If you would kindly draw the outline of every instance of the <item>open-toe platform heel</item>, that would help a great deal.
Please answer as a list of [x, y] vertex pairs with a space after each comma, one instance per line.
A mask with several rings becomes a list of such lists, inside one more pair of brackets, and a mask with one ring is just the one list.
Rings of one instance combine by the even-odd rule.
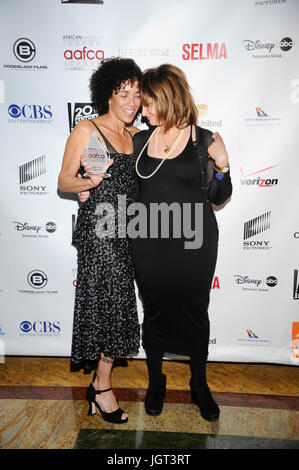
[[165, 397], [166, 391], [166, 377], [163, 373], [162, 376], [161, 383], [157, 385], [152, 385], [150, 382], [145, 399], [145, 410], [148, 415], [153, 416], [157, 416], [161, 414], [163, 409], [163, 402]]
[[[92, 416], [96, 413], [96, 409], [99, 410], [104, 420], [107, 422], [115, 424], [119, 424], [128, 422], [128, 418], [122, 419], [124, 412], [121, 408], [119, 408], [113, 412], [104, 412], [99, 404], [96, 400], [96, 395], [98, 395], [112, 390], [112, 387], [104, 390], [96, 390], [91, 382], [87, 390], [87, 398], [89, 405], [88, 416]], [[93, 382], [96, 377], [96, 373], [95, 372]]]

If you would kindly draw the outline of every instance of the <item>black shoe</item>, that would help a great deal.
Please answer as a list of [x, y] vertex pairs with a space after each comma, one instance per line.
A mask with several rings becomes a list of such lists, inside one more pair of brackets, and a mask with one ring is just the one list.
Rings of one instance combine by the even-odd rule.
[[147, 414], [151, 416], [159, 416], [162, 412], [163, 406], [163, 402], [165, 397], [166, 391], [166, 377], [163, 373], [162, 376], [161, 383], [157, 385], [157, 384], [154, 385], [150, 383], [147, 392], [145, 399], [145, 409]]
[[[117, 424], [128, 423], [128, 418], [122, 419], [122, 416], [124, 412], [120, 407], [113, 412], [105, 412], [96, 400], [96, 395], [107, 392], [112, 390], [112, 387], [105, 390], [96, 390], [93, 385], [93, 383], [91, 383], [88, 388], [86, 397], [89, 403], [88, 416], [92, 416], [96, 414], [96, 409], [98, 409], [102, 416], [105, 421], [110, 423]], [[95, 380], [96, 372], [95, 372], [93, 380]]]
[[208, 385], [198, 389], [193, 389], [190, 382], [191, 392], [191, 396], [193, 403], [199, 407], [201, 415], [205, 420], [210, 421], [214, 421], [219, 420], [220, 410], [211, 393]]

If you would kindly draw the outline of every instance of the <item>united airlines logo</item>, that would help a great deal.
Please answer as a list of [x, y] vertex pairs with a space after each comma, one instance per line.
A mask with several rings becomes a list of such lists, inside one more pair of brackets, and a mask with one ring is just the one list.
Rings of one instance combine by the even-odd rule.
[[249, 239], [258, 235], [270, 229], [270, 225], [271, 211], [269, 211], [244, 223], [243, 244], [243, 249], [270, 249], [269, 241], [263, 240], [249, 240]]
[[37, 158], [20, 166], [19, 169], [19, 184], [22, 184], [36, 177], [46, 173], [46, 168], [45, 155], [42, 156]]

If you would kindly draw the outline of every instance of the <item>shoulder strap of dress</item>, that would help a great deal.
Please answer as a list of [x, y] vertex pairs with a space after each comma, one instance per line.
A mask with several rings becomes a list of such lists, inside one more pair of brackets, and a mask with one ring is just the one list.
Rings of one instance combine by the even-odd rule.
[[91, 121], [98, 131], [102, 138], [103, 138], [107, 148], [110, 153], [112, 148], [112, 153], [117, 153], [116, 149], [115, 149], [109, 141], [101, 131], [94, 121], [92, 119]]

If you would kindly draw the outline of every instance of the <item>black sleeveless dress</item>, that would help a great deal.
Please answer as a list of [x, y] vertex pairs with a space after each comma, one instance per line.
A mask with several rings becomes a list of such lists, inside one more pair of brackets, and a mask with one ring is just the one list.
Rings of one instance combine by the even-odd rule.
[[[78, 365], [91, 364], [100, 358], [101, 352], [110, 357], [121, 357], [138, 353], [140, 342], [140, 331], [134, 286], [134, 272], [131, 255], [131, 243], [120, 224], [127, 224], [123, 219], [119, 219], [117, 210], [120, 202], [129, 204], [136, 199], [135, 162], [134, 155], [120, 154], [112, 147], [101, 131], [97, 128], [105, 141], [108, 150], [112, 155], [114, 162], [109, 169], [111, 177], [104, 180], [97, 188], [91, 189], [89, 199], [81, 205], [78, 211], [78, 215], [73, 237], [73, 245], [77, 248], [78, 262], [73, 327], [71, 359], [71, 369], [75, 370]], [[107, 217], [108, 212], [102, 209], [108, 204], [110, 209], [115, 211], [114, 223], [115, 233], [104, 238], [99, 236], [97, 228], [102, 217]]]
[[[138, 178], [139, 188], [138, 201], [146, 206], [148, 215], [154, 203], [176, 204], [184, 215], [184, 208], [191, 211], [191, 223], [181, 221], [181, 235], [171, 230], [172, 224], [170, 215], [169, 222], [169, 238], [163, 238], [162, 220], [158, 221], [158, 236], [132, 239], [132, 251], [137, 283], [143, 304], [144, 311], [143, 334], [143, 343], [145, 350], [153, 350], [183, 355], [207, 355], [208, 350], [210, 326], [208, 312], [210, 291], [216, 264], [218, 244], [218, 228], [211, 202], [205, 200], [200, 181], [200, 168], [198, 158], [194, 152], [191, 134], [190, 138], [183, 152], [174, 158], [166, 160], [155, 174], [148, 179]], [[162, 160], [148, 155], [147, 146], [138, 162], [138, 170], [142, 176], [151, 174]], [[198, 237], [201, 230], [203, 235], [202, 247], [187, 248], [185, 244], [191, 234], [182, 229], [184, 223], [196, 228]], [[141, 139], [143, 132], [134, 136], [134, 144], [136, 157], [149, 136], [149, 131], [144, 131], [146, 138]], [[156, 234], [157, 220], [148, 216], [148, 235], [151, 227], [155, 224], [154, 231]], [[201, 206], [203, 210], [200, 226], [196, 221], [196, 210]], [[227, 197], [231, 194], [230, 180], [228, 180]]]

